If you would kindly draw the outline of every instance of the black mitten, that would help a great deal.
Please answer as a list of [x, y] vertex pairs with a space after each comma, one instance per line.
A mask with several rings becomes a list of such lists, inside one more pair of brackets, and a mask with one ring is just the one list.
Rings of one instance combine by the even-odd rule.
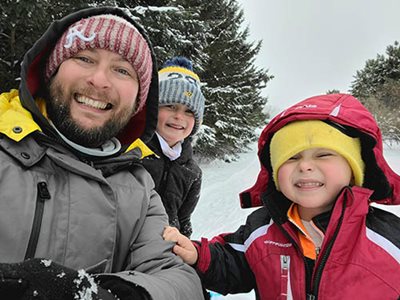
[[102, 288], [109, 290], [114, 294], [121, 300], [127, 300], [131, 299], [140, 300], [151, 300], [151, 296], [148, 293], [144, 288], [125, 281], [119, 278], [111, 278], [109, 276], [107, 280], [102, 279], [99, 284], [100, 284]]
[[2, 271], [0, 269], [0, 299], [20, 299], [23, 295], [28, 287], [27, 282], [21, 279], [5, 278], [1, 275], [3, 275]]
[[90, 299], [94, 300], [99, 299], [99, 292], [101, 292], [103, 300], [105, 293], [109, 295], [111, 300], [112, 295], [104, 290], [99, 291], [99, 288], [92, 277], [83, 270], [77, 271], [55, 263], [50, 260], [34, 258], [20, 263], [5, 264], [7, 263], [0, 263], [0, 299], [17, 299], [26, 300], [30, 299], [45, 300], [63, 300]]

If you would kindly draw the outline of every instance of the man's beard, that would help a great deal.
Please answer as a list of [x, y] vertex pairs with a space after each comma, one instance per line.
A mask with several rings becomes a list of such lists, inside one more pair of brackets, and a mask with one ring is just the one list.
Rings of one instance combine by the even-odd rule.
[[[65, 93], [62, 85], [53, 79], [50, 84], [49, 93], [46, 106], [48, 117], [62, 134], [70, 140], [82, 146], [93, 148], [97, 147], [114, 137], [127, 125], [134, 111], [135, 110], [124, 110], [118, 114], [114, 114], [111, 119], [106, 122], [103, 126], [99, 126], [88, 129], [82, 127], [71, 117], [70, 99], [74, 96]], [[83, 93], [84, 94], [90, 95], [90, 89], [86, 89]]]

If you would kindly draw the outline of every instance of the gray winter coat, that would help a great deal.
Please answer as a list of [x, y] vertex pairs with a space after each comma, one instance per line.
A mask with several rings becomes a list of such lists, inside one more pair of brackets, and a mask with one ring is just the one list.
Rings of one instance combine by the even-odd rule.
[[135, 139], [134, 133], [145, 141], [152, 136], [156, 123], [158, 94], [157, 65], [153, 69], [153, 76], [146, 107], [139, 119], [146, 124], [140, 131], [131, 130], [124, 132], [120, 138], [124, 145], [122, 154], [109, 158], [97, 159], [84, 158], [63, 143], [44, 117], [43, 108], [35, 97], [41, 93], [37, 78], [42, 72], [41, 67], [49, 49], [68, 25], [83, 17], [107, 12], [116, 14], [134, 22], [120, 10], [113, 8], [95, 8], [78, 15], [71, 15], [51, 27], [26, 55], [23, 63], [20, 88], [0, 95], [0, 262], [18, 262], [31, 257], [43, 257], [74, 269], [83, 268], [104, 278], [115, 276], [145, 288], [154, 299], [177, 300], [189, 300], [203, 299], [200, 281], [194, 271], [171, 252], [173, 244], [162, 239], [163, 227], [168, 224], [168, 219], [159, 196], [154, 190], [154, 183], [147, 171], [138, 163], [145, 148], [130, 145]]

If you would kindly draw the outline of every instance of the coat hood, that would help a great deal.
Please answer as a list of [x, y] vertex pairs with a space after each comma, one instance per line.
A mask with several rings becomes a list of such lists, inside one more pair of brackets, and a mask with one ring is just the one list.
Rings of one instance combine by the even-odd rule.
[[272, 170], [270, 160], [270, 154], [269, 150], [271, 139], [274, 133], [290, 122], [301, 120], [320, 120], [337, 123], [345, 127], [350, 135], [360, 137], [362, 152], [362, 158], [365, 164], [365, 178], [363, 186], [373, 191], [371, 201], [383, 204], [400, 204], [400, 175], [395, 173], [390, 167], [383, 155], [383, 144], [381, 132], [373, 116], [357, 99], [350, 95], [344, 94], [330, 94], [328, 95], [315, 96], [304, 100], [288, 108], [273, 118], [264, 129], [260, 136], [258, 144], [258, 154], [261, 168], [254, 186], [240, 193], [241, 206], [244, 208], [253, 207], [262, 205], [262, 198], [263, 194], [267, 200], [268, 194], [277, 192], [272, 177]]
[[150, 86], [149, 91], [145, 105], [143, 109], [133, 116], [127, 126], [119, 133], [118, 138], [123, 145], [128, 145], [138, 138], [146, 142], [151, 138], [157, 125], [158, 105], [158, 68], [153, 49], [151, 43], [144, 30], [138, 23], [134, 21], [128, 11], [115, 7], [99, 7], [97, 8], [89, 8], [78, 11], [52, 23], [45, 32], [25, 55], [21, 67], [21, 82], [19, 88], [20, 99], [22, 104], [32, 115], [34, 119], [45, 133], [56, 134], [54, 130], [40, 110], [35, 102], [35, 98], [43, 96], [46, 85], [44, 81], [45, 67], [47, 59], [59, 38], [69, 26], [83, 18], [103, 14], [112, 14], [124, 18], [135, 26], [147, 42], [151, 51], [153, 66]]

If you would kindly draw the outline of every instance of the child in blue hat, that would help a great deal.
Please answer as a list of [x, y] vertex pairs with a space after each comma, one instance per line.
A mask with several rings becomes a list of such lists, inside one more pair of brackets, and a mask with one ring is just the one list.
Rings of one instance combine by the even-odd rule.
[[191, 61], [184, 57], [174, 57], [166, 62], [159, 72], [159, 108], [156, 132], [151, 141], [147, 144], [156, 155], [145, 158], [142, 163], [151, 174], [156, 186], [156, 190], [160, 195], [168, 215], [170, 225], [179, 229], [185, 236], [190, 237], [192, 231], [191, 216], [199, 200], [202, 176], [201, 170], [193, 158], [192, 138], [198, 131], [203, 119], [205, 100], [200, 88], [200, 79], [193, 71]]

